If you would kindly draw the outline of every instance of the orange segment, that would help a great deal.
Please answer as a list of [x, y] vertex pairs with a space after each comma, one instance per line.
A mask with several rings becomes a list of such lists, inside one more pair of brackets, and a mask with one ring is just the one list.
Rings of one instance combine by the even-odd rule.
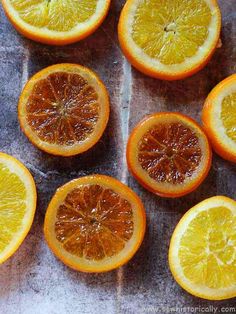
[[83, 0], [77, 1], [65, 0], [61, 1], [53, 0], [2, 0], [3, 7], [10, 20], [17, 30], [25, 36], [33, 40], [48, 44], [57, 45], [63, 45], [75, 42], [86, 37], [95, 31], [103, 21], [108, 11], [110, 3], [110, 0]]
[[109, 101], [106, 89], [98, 77], [90, 70], [78, 65], [70, 64], [61, 64], [49, 67], [41, 71], [31, 78], [25, 87], [20, 98], [19, 105], [19, 118], [22, 129], [32, 142], [41, 149], [53, 154], [65, 156], [69, 156], [81, 153], [93, 146], [100, 138], [106, 126], [109, 115]]
[[45, 236], [48, 243], [53, 252], [67, 265], [77, 270], [89, 272], [99, 272], [111, 270], [122, 265], [130, 259], [135, 253], [141, 244], [145, 230], [145, 214], [143, 206], [140, 200], [134, 192], [118, 181], [110, 177], [99, 175], [93, 175], [74, 180], [58, 189], [50, 203], [46, 214], [44, 228]]
[[211, 152], [208, 141], [205, 135], [198, 125], [191, 119], [183, 115], [175, 113], [157, 113], [149, 116], [143, 119], [135, 128], [131, 134], [128, 142], [127, 151], [127, 160], [130, 170], [140, 183], [153, 192], [159, 195], [167, 197], [176, 197], [184, 195], [196, 189], [206, 176], [209, 170], [211, 163]]
[[169, 80], [182, 79], [195, 73], [201, 69], [208, 61], [212, 55], [217, 45], [220, 36], [221, 20], [221, 16], [217, 1], [213, 0], [151, 0], [147, 1], [141, 0], [128, 0], [123, 8], [120, 19], [118, 31], [121, 48], [128, 59], [137, 69], [146, 74], [154, 77]]
[[202, 118], [205, 129], [208, 135], [214, 149], [221, 157], [232, 162], [236, 162], [236, 75], [235, 73], [218, 84], [211, 92], [208, 96], [205, 102], [203, 110]]

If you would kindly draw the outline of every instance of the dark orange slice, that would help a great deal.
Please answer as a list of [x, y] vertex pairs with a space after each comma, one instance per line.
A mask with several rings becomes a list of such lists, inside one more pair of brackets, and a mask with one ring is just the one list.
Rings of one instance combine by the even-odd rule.
[[59, 189], [54, 196], [47, 210], [44, 227], [45, 235], [47, 241], [53, 252], [67, 265], [78, 270], [92, 272], [97, 272], [110, 270], [122, 265], [130, 259], [135, 253], [141, 244], [145, 230], [145, 214], [143, 206], [140, 200], [135, 193], [126, 186], [113, 178], [99, 175], [94, 175], [81, 178], [70, 182]]
[[199, 126], [191, 119], [183, 115], [176, 113], [159, 113], [148, 116], [137, 125], [130, 136], [127, 148], [127, 159], [130, 170], [140, 183], [153, 192], [159, 195], [169, 197], [176, 197], [184, 195], [196, 189], [206, 176], [210, 168], [211, 162], [211, 150], [206, 136]]
[[20, 98], [19, 105], [19, 118], [22, 129], [31, 142], [41, 149], [52, 154], [65, 156], [69, 156], [81, 153], [87, 150], [95, 144], [101, 137], [107, 124], [109, 116], [109, 101], [107, 92], [105, 87], [98, 77], [90, 70], [81, 66], [72, 64], [61, 64], [49, 67], [41, 71], [31, 78], [26, 85]]

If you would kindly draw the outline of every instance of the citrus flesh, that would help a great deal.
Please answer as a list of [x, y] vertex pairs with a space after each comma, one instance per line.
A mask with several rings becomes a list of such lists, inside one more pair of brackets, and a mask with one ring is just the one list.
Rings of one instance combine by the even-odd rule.
[[218, 42], [220, 30], [220, 10], [215, 0], [195, 0], [191, 1], [185, 0], [151, 0], [147, 1], [139, 0], [129, 0], [123, 10], [120, 21], [119, 30], [121, 46], [133, 65], [150, 75], [168, 79], [182, 78], [194, 73], [202, 67], [213, 52]]
[[36, 204], [36, 188], [32, 177], [28, 171], [19, 161], [8, 155], [0, 153], [0, 264], [8, 258], [15, 252], [22, 242], [30, 229], [34, 216]]
[[236, 296], [236, 257], [235, 253], [236, 249], [236, 202], [225, 197], [217, 196], [204, 201], [200, 203], [187, 212], [177, 226], [172, 237], [170, 246], [169, 255], [170, 267], [173, 274], [178, 283], [185, 289], [192, 294], [207, 299], [225, 299]]
[[78, 1], [72, 0], [63, 0], [59, 1], [53, 0], [3, 0], [3, 5], [9, 17], [18, 30], [28, 37], [32, 39], [50, 44], [67, 44], [81, 39], [93, 32], [102, 22], [109, 8], [110, 1], [94, 0], [87, 1], [83, 0]]
[[213, 147], [218, 154], [224, 158], [231, 161], [236, 162], [236, 75], [234, 74], [224, 80], [217, 85], [211, 92], [208, 96], [206, 100], [204, 105], [202, 118], [205, 129], [211, 141]]
[[150, 177], [157, 181], [175, 184], [182, 183], [187, 177], [191, 177], [194, 172], [200, 163], [202, 154], [198, 138], [194, 132], [183, 124], [176, 122], [157, 125], [151, 128], [142, 138], [139, 143], [139, 152], [138, 159], [143, 169], [147, 171]]
[[33, 26], [41, 28], [45, 27], [50, 30], [56, 31], [63, 32], [71, 30], [76, 27], [78, 23], [82, 23], [86, 21], [92, 17], [95, 13], [98, 1], [96, 0], [84, 1], [86, 0], [76, 1], [71, 1], [65, 0], [59, 1], [39, 0], [10, 0], [10, 2], [15, 10], [16, 10], [23, 21]]
[[109, 114], [109, 102], [107, 93], [105, 88], [96, 76], [89, 70], [77, 65], [70, 65], [66, 64], [53, 66], [44, 70], [31, 79], [25, 88], [19, 102], [19, 117], [22, 128], [31, 141], [41, 148], [51, 153], [65, 155], [73, 155], [84, 151], [97, 142], [102, 134], [106, 126]]
[[27, 114], [27, 120], [28, 124], [41, 140], [60, 145], [72, 145], [85, 139], [93, 132], [99, 117], [99, 111], [98, 96], [94, 88], [89, 85], [79, 74], [75, 74], [63, 72], [59, 72], [48, 75], [48, 77], [37, 82], [31, 94], [28, 99], [26, 106]]
[[130, 170], [139, 181], [147, 188], [153, 192], [163, 196], [176, 197], [188, 193], [199, 185], [208, 172], [211, 161], [211, 155], [208, 142], [206, 137], [199, 127], [191, 120], [179, 114], [171, 113], [160, 113], [149, 116], [138, 124], [131, 135], [129, 141], [127, 149], [127, 158]]
[[82, 178], [72, 181], [58, 190], [51, 202], [47, 211], [44, 228], [46, 240], [53, 251], [64, 263], [78, 270], [92, 272], [106, 271], [118, 267], [132, 257], [141, 243], [145, 229], [145, 215], [142, 203], [136, 195], [130, 189], [114, 179], [104, 176], [96, 175]]
[[[57, 240], [61, 242], [65, 250], [77, 256], [99, 261], [106, 257], [111, 257], [120, 252], [124, 247], [126, 243], [133, 235], [133, 219], [131, 204], [122, 198], [112, 190], [104, 188], [98, 185], [89, 185], [72, 190], [67, 196], [63, 204], [59, 206], [57, 214], [57, 221], [55, 225], [55, 231]], [[79, 206], [80, 211], [76, 210]]]
[[236, 143], [236, 92], [233, 93], [225, 97], [222, 102], [221, 118], [226, 132], [227, 136], [231, 139]]

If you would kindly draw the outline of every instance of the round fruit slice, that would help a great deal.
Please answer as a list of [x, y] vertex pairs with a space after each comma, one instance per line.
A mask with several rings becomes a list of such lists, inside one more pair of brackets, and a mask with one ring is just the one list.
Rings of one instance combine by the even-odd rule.
[[199, 203], [187, 212], [179, 222], [172, 236], [169, 251], [169, 262], [171, 271], [175, 279], [181, 287], [195, 296], [211, 300], [219, 300], [231, 298], [236, 296], [236, 201], [223, 196], [216, 196]]
[[36, 207], [36, 189], [34, 181], [29, 171], [25, 167], [24, 165], [14, 158], [6, 154], [0, 152], [0, 263], [2, 263], [8, 259], [16, 251], [23, 241], [29, 231], [33, 221]]
[[142, 0], [128, 0], [123, 8], [120, 19], [118, 31], [121, 47], [128, 60], [140, 71], [150, 76], [166, 80], [173, 80], [182, 79], [195, 73], [204, 67], [212, 55], [216, 47], [219, 40], [221, 25], [221, 14], [216, 0], [152, 0], [148, 1]]
[[215, 87], [212, 91], [207, 98], [204, 106], [202, 118], [205, 129], [215, 151], [223, 158], [232, 162], [236, 162], [236, 73], [224, 80]]
[[158, 195], [165, 197], [179, 197], [189, 193], [196, 189], [206, 177], [210, 169], [212, 156], [211, 149], [207, 137], [195, 121], [188, 117], [178, 113], [170, 113], [157, 113], [146, 117], [136, 126], [130, 136], [127, 147], [127, 157], [128, 167], [134, 176], [145, 188]]
[[110, 3], [110, 0], [82, 0], [78, 1], [72, 0], [65, 0], [61, 1], [53, 0], [2, 0], [3, 7], [9, 19], [17, 30], [26, 37], [39, 42], [54, 45], [63, 45], [73, 43], [86, 37], [95, 31], [103, 21], [108, 11]]
[[76, 64], [58, 64], [47, 68], [39, 72], [29, 80], [24, 89], [19, 100], [18, 113], [20, 124], [22, 129], [31, 142], [39, 148], [47, 152], [55, 155], [70, 156], [78, 154], [87, 150], [97, 143], [106, 128], [109, 116], [109, 97], [106, 89], [102, 82], [91, 70]]
[[52, 199], [47, 210], [45, 219], [44, 228], [45, 237], [49, 246], [57, 257], [68, 266], [80, 271], [89, 272], [102, 272], [114, 269], [126, 263], [135, 254], [142, 242], [144, 236], [146, 223], [145, 212], [142, 202], [134, 192], [122, 183], [113, 178], [101, 175], [91, 175], [74, 180], [59, 188]]

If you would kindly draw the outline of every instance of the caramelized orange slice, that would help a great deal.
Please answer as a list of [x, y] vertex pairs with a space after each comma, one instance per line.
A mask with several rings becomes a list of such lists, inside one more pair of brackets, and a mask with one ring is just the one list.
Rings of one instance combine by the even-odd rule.
[[191, 119], [183, 115], [176, 113], [157, 113], [144, 118], [135, 128], [129, 138], [127, 149], [127, 161], [130, 170], [136, 178], [144, 187], [161, 196], [168, 197], [178, 197], [189, 193], [198, 187], [207, 175], [211, 165], [211, 150], [206, 136], [199, 126]]
[[77, 270], [88, 272], [101, 272], [110, 270], [119, 267], [128, 261], [135, 253], [141, 244], [145, 231], [145, 212], [141, 201], [135, 193], [125, 185], [113, 178], [100, 175], [93, 175], [74, 180], [59, 188], [52, 199], [47, 210], [44, 226], [45, 237], [48, 244], [57, 257], [62, 260], [65, 264]]
[[90, 70], [79, 65], [71, 64], [58, 64], [47, 68], [39, 72], [30, 79], [26, 85], [20, 97], [18, 111], [19, 119], [22, 129], [31, 142], [39, 148], [49, 153], [57, 155], [68, 156], [76, 155], [85, 151], [92, 147], [101, 137], [107, 124], [109, 116], [109, 99], [107, 91], [100, 79]]

